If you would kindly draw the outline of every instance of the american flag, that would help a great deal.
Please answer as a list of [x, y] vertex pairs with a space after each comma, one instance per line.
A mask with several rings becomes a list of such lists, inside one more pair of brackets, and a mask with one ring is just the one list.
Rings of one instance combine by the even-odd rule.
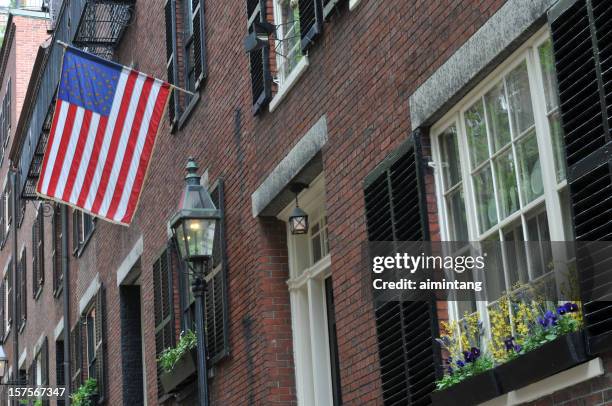
[[126, 225], [130, 224], [138, 202], [162, 117], [171, 91], [169, 84], [137, 71], [114, 63], [71, 47], [67, 47], [64, 57], [58, 94], [50, 133], [36, 190], [40, 196], [71, 205], [95, 216]]

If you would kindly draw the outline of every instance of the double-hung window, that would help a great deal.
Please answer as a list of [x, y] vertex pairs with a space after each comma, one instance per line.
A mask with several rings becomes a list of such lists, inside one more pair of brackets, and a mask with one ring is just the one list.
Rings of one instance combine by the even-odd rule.
[[468, 95], [432, 128], [432, 142], [435, 165], [438, 210], [440, 214], [442, 239], [449, 241], [506, 241], [496, 272], [487, 271], [485, 283], [486, 289], [472, 303], [460, 302], [450, 308], [451, 317], [460, 318], [467, 312], [478, 310], [486, 321], [487, 310], [505, 292], [510, 292], [517, 285], [542, 280], [549, 276], [553, 253], [549, 244], [538, 243], [542, 241], [567, 241], [572, 239], [562, 135], [558, 110], [557, 90], [551, 42], [547, 32], [542, 31], [528, 41]]
[[285, 84], [292, 73], [304, 56], [302, 54], [300, 42], [300, 26], [298, 2], [290, 0], [274, 0], [274, 13], [275, 25], [277, 26], [275, 47], [276, 51], [277, 68], [278, 74], [276, 80], [277, 84], [281, 87]]
[[73, 228], [73, 254], [77, 256], [81, 255], [86, 245], [95, 229], [95, 218], [91, 215], [79, 210], [74, 209], [73, 212], [72, 224]]
[[[205, 7], [204, 0], [167, 0], [165, 5], [166, 43], [166, 61], [168, 78], [169, 82], [193, 92], [197, 92], [201, 88], [206, 76], [205, 15]], [[169, 113], [171, 124], [173, 128], [182, 120], [189, 115], [198, 99], [198, 95], [194, 96], [183, 93], [178, 94], [174, 91], [169, 102]]]
[[[288, 226], [289, 272], [288, 286], [290, 293], [292, 324], [298, 400], [299, 405], [341, 405], [340, 382], [332, 286], [331, 281], [331, 260], [329, 249], [325, 208], [324, 179], [320, 175], [300, 197], [301, 206], [309, 215], [310, 227], [308, 233], [303, 235], [292, 235]], [[280, 218], [286, 221], [294, 205], [290, 205], [281, 213]]]

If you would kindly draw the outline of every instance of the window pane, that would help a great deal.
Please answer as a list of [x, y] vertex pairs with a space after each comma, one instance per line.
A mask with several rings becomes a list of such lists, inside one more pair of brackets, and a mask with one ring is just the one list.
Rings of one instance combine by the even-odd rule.
[[447, 206], [450, 228], [451, 238], [456, 241], [469, 241], [465, 206], [463, 190], [460, 186], [459, 190], [446, 197], [447, 201]]
[[477, 166], [488, 158], [489, 154], [483, 105], [481, 101], [479, 101], [465, 112], [465, 124], [466, 126], [469, 145], [470, 156], [473, 168]]
[[455, 126], [450, 126], [445, 132], [440, 135], [440, 140], [442, 160], [442, 169], [444, 180], [444, 189], [446, 190], [458, 183], [461, 179], [461, 174], [458, 151], [458, 140]]
[[509, 143], [511, 138], [510, 133], [508, 110], [508, 106], [502, 81], [498, 85], [485, 95], [486, 110], [489, 127], [493, 140], [494, 151], [498, 151], [504, 146]]
[[552, 44], [550, 40], [548, 40], [538, 48], [540, 63], [544, 85], [547, 112], [549, 112], [558, 106], [557, 84], [556, 71], [554, 63]]
[[281, 79], [283, 80], [290, 74], [302, 57], [300, 41], [299, 11], [298, 7], [292, 7], [290, 1], [284, 1], [279, 5], [281, 17], [281, 25], [279, 28], [282, 40], [276, 41], [276, 46], [279, 50], [281, 63], [280, 70]]
[[509, 149], [494, 160], [495, 173], [497, 182], [498, 200], [500, 204], [500, 218], [504, 218], [518, 210], [519, 206], [518, 190], [516, 182], [516, 169], [513, 155], [511, 149]]
[[550, 244], [538, 244], [537, 242], [550, 241], [547, 217], [546, 213], [544, 212], [527, 220], [528, 236], [531, 243], [529, 243], [530, 251], [530, 257], [532, 261], [532, 278], [534, 279], [546, 273], [552, 267], [552, 252]]
[[543, 184], [539, 158], [537, 141], [533, 130], [528, 136], [519, 142], [518, 147], [519, 170], [521, 182], [521, 191], [523, 199], [525, 205], [543, 194]]
[[517, 226], [516, 224], [509, 227], [504, 230], [504, 239], [505, 241], [503, 245], [505, 253], [507, 268], [506, 268], [509, 278], [510, 288], [514, 287], [518, 283], [526, 283], [529, 279], [527, 263], [526, 250], [522, 228], [520, 224]]
[[531, 100], [526, 62], [523, 63], [507, 75], [506, 82], [512, 120], [512, 126], [515, 138], [534, 125], [534, 119]]
[[478, 216], [480, 231], [481, 233], [487, 230], [497, 223], [497, 212], [493, 190], [493, 185], [490, 167], [487, 164], [487, 166], [474, 175], [474, 183], [476, 198]]
[[555, 160], [556, 177], [558, 182], [560, 182], [566, 178], [566, 162], [564, 150], [563, 130], [562, 130], [560, 117], [558, 111], [549, 115], [549, 124]]

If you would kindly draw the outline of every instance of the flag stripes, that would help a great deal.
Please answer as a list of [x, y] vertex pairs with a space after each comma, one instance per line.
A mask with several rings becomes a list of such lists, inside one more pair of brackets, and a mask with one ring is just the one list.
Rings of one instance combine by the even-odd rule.
[[77, 51], [69, 68], [64, 67], [50, 135], [42, 165], [37, 190], [39, 195], [69, 204], [99, 217], [123, 224], [129, 224], [134, 214], [170, 90], [169, 84], [129, 68], [104, 65], [94, 56]]

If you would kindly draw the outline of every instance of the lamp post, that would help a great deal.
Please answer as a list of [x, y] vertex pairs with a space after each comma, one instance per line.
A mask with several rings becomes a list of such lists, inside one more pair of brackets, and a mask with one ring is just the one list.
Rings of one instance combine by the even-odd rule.
[[5, 352], [4, 348], [1, 344], [0, 347], [0, 380], [2, 380], [5, 376], [8, 364], [8, 359]]
[[197, 173], [198, 167], [193, 158], [189, 158], [186, 168], [185, 185], [179, 204], [178, 210], [169, 221], [169, 225], [176, 239], [181, 257], [187, 263], [192, 275], [192, 290], [195, 300], [195, 309], [197, 344], [197, 375], [199, 402], [199, 406], [208, 406], [208, 399], [206, 355], [203, 318], [204, 314], [204, 294], [206, 290], [205, 274], [212, 259], [214, 238], [220, 216], [220, 212], [215, 206], [210, 195], [205, 187], [200, 184], [200, 177]]

